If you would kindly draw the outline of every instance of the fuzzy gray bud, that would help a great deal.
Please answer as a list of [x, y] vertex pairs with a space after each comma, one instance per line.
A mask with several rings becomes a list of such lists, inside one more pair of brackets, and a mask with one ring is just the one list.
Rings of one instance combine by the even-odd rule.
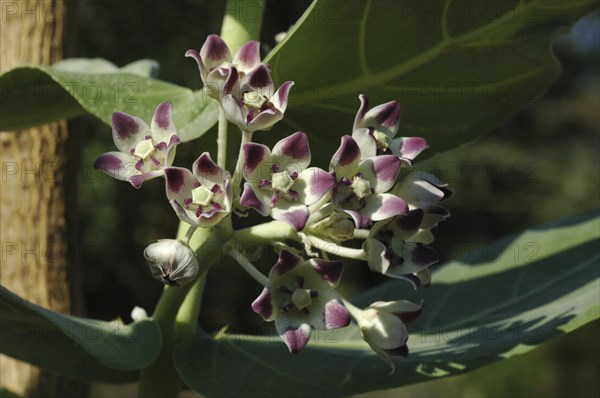
[[199, 271], [199, 266], [193, 251], [189, 246], [178, 240], [165, 239], [149, 245], [144, 251], [144, 255], [150, 268], [153, 277], [167, 285], [176, 287], [181, 286], [193, 280], [197, 275]]

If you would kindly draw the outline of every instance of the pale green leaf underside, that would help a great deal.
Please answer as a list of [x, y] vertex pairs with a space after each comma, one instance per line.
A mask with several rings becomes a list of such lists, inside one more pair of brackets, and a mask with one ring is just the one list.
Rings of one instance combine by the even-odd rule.
[[160, 328], [156, 322], [148, 320], [126, 325], [119, 321], [106, 322], [69, 316], [45, 309], [20, 298], [0, 285], [0, 352], [40, 367], [82, 380], [115, 382], [134, 381], [137, 377], [135, 370], [148, 366], [158, 355], [161, 344]]
[[[184, 142], [202, 135], [215, 124], [218, 114], [218, 104], [200, 91], [196, 92], [176, 85], [140, 75], [140, 73], [151, 73], [152, 67], [146, 62], [137, 62], [116, 71], [107, 60], [77, 60], [65, 61], [56, 68], [48, 66], [24, 66], [13, 69], [0, 76], [0, 91], [2, 95], [2, 106], [0, 112], [0, 130], [15, 130], [74, 116], [88, 112], [110, 125], [112, 112], [119, 111], [140, 117], [149, 123], [158, 104], [167, 101], [173, 103], [173, 115], [178, 132]], [[83, 65], [94, 72], [84, 73], [79, 71]]]
[[297, 355], [289, 354], [278, 336], [260, 338], [249, 336], [226, 335], [214, 341], [202, 333], [176, 351], [176, 362], [181, 375], [190, 386], [208, 396], [231, 396], [239, 393], [245, 396], [345, 396], [361, 392], [401, 386], [438, 377], [466, 372], [510, 356], [526, 352], [549, 338], [568, 332], [599, 317], [600, 288], [599, 273], [600, 256], [599, 251], [600, 219], [597, 211], [538, 227], [467, 253], [462, 259], [447, 264], [434, 273], [433, 282], [429, 288], [413, 291], [405, 281], [390, 281], [353, 300], [363, 306], [377, 300], [424, 299], [426, 304], [424, 312], [417, 322], [411, 325], [410, 356], [396, 361], [396, 374], [388, 376], [389, 369], [364, 343], [357, 328], [353, 326], [337, 331], [315, 331], [309, 347]]
[[353, 120], [359, 105], [358, 94], [367, 94], [372, 106], [396, 99], [402, 104], [402, 119], [398, 136], [420, 136], [426, 138], [431, 145], [425, 156], [452, 148], [482, 135], [520, 108], [533, 101], [551, 86], [560, 73], [560, 67], [551, 50], [551, 42], [559, 26], [568, 25], [598, 5], [596, 0], [557, 1], [553, 0], [525, 1], [508, 0], [504, 1], [486, 0], [475, 3], [449, 0], [422, 2], [395, 0], [362, 1], [352, 0], [316, 0], [285, 39], [265, 60], [272, 66], [274, 80], [280, 83], [287, 80], [295, 81], [283, 126], [276, 127], [277, 131], [303, 130], [310, 135], [313, 152], [324, 156], [316, 156], [324, 167], [338, 145], [340, 135], [351, 134]]

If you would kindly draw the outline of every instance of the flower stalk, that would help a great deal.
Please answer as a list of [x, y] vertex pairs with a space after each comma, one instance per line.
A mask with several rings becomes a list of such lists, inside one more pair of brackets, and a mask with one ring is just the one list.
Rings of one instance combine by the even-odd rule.
[[237, 263], [251, 276], [259, 283], [263, 286], [267, 286], [269, 279], [264, 275], [242, 254], [236, 250], [232, 250], [228, 252], [229, 256], [236, 260]]
[[[174, 366], [173, 359], [173, 350], [176, 343], [187, 337], [195, 331], [205, 283], [206, 269], [214, 262], [218, 261], [223, 253], [212, 256], [199, 255], [201, 269], [196, 281], [180, 288], [165, 287], [154, 312], [153, 319], [159, 324], [162, 334], [162, 345], [160, 353], [156, 361], [151, 366], [141, 370], [138, 397], [178, 397], [182, 387], [182, 382]], [[238, 9], [250, 0], [228, 0], [222, 28], [222, 36], [232, 49], [236, 50], [241, 47], [243, 43], [259, 37], [262, 21], [264, 5], [264, 0], [252, 0], [253, 7], [258, 7], [258, 16], [251, 21], [247, 18], [243, 18]], [[215, 247], [221, 247], [222, 242], [218, 241], [217, 235], [212, 233], [213, 228], [201, 228], [199, 232], [194, 235], [195, 229], [189, 236], [181, 231], [191, 232], [192, 227], [186, 230], [187, 224], [181, 221], [178, 238], [187, 239], [191, 246], [197, 248], [196, 253], [201, 253], [205, 247], [209, 251], [213, 251]], [[218, 164], [221, 168], [225, 168], [227, 143], [227, 121], [219, 118]], [[239, 194], [239, 177], [234, 190]], [[221, 109], [220, 116], [225, 114]], [[251, 140], [251, 135], [246, 139]]]
[[[215, 247], [220, 247], [221, 243], [211, 229], [201, 227], [191, 240], [191, 245], [195, 247], [201, 269], [198, 276], [194, 282], [181, 287], [174, 287], [166, 286], [156, 306], [152, 319], [158, 323], [161, 329], [162, 337], [162, 344], [160, 354], [154, 363], [141, 371], [138, 396], [146, 398], [178, 397], [182, 383], [173, 363], [173, 350], [176, 344], [189, 336], [195, 331], [199, 312], [206, 275], [206, 271], [212, 263], [220, 259], [221, 255], [204, 256], [202, 252], [213, 252]], [[177, 235], [180, 237], [190, 230], [183, 222]]]
[[218, 128], [218, 135], [217, 144], [218, 150], [217, 161], [217, 165], [222, 168], [226, 169], [227, 142], [228, 140], [228, 123], [227, 118], [225, 112], [222, 107], [219, 107]]
[[304, 237], [304, 241], [316, 249], [332, 254], [342, 257], [365, 261], [369, 258], [366, 251], [362, 249], [356, 249], [343, 246], [325, 240], [317, 237], [313, 235], [302, 234], [300, 235]]
[[234, 171], [234, 174], [232, 178], [232, 185], [234, 192], [234, 199], [237, 204], [240, 194], [240, 185], [242, 178], [242, 170], [244, 158], [242, 147], [246, 144], [252, 142], [253, 133], [247, 131], [241, 130], [241, 138], [239, 152], [238, 157]]

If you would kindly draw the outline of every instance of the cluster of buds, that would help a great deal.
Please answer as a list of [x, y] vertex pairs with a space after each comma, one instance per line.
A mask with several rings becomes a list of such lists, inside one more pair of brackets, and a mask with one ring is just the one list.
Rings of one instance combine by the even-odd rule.
[[[242, 139], [238, 164], [232, 175], [204, 151], [193, 164], [191, 170], [173, 166], [176, 145], [180, 142], [173, 122], [170, 103], [159, 104], [150, 126], [137, 117], [118, 112], [113, 115], [113, 137], [119, 152], [104, 153], [96, 160], [96, 166], [115, 178], [128, 181], [138, 189], [146, 179], [164, 176], [167, 197], [177, 216], [191, 228], [182, 240], [162, 240], [147, 247], [145, 255], [153, 275], [163, 283], [176, 287], [194, 280], [200, 267], [188, 242], [196, 228], [210, 228], [228, 223], [230, 230], [232, 209], [251, 209], [276, 221], [264, 224], [266, 228], [282, 231], [280, 238], [272, 230], [267, 238], [261, 235], [260, 225], [240, 231], [231, 231], [224, 247], [264, 288], [251, 307], [267, 321], [274, 321], [277, 330], [291, 353], [300, 352], [309, 341], [312, 329], [346, 328], [354, 318], [368, 345], [394, 369], [391, 357], [408, 354], [406, 323], [419, 315], [423, 305], [404, 301], [376, 302], [363, 309], [358, 309], [336, 291], [344, 266], [341, 258], [361, 260], [373, 271], [394, 278], [406, 280], [416, 289], [431, 283], [430, 266], [438, 261], [437, 253], [429, 246], [435, 238], [438, 224], [450, 215], [440, 204], [453, 193], [434, 175], [410, 170], [416, 156], [429, 146], [421, 137], [396, 137], [400, 120], [400, 105], [394, 100], [369, 109], [367, 96], [359, 95], [360, 104], [350, 135], [344, 135], [326, 170], [311, 166], [311, 153], [307, 134], [299, 131], [277, 142], [273, 148]], [[233, 55], [221, 38], [211, 34], [199, 51], [189, 50], [185, 55], [196, 59], [207, 95], [219, 102], [223, 114], [247, 136], [258, 130], [268, 130], [283, 117], [293, 82], [284, 82], [275, 93], [268, 65], [261, 63], [258, 42], [250, 41]], [[266, 277], [237, 249], [243, 242], [238, 240], [241, 232], [255, 244], [269, 245], [279, 252], [279, 259]], [[294, 249], [287, 246], [289, 238], [298, 242]]]

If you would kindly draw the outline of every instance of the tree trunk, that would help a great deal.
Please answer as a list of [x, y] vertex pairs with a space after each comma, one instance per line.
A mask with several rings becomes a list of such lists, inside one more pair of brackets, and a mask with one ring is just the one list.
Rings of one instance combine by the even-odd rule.
[[[20, 296], [41, 306], [65, 313], [70, 313], [70, 294], [66, 276], [67, 258], [67, 247], [65, 213], [65, 147], [68, 134], [65, 120], [21, 131], [0, 133], [2, 172], [0, 199], [1, 238], [2, 252], [0, 283]], [[63, 0], [27, 0], [15, 2], [1, 2], [2, 12], [0, 35], [0, 73], [20, 64], [51, 64], [62, 58], [63, 22]], [[86, 390], [84, 385], [67, 380], [6, 356], [0, 356], [0, 382], [2, 386], [18, 394], [29, 397], [44, 396], [81, 396]]]

